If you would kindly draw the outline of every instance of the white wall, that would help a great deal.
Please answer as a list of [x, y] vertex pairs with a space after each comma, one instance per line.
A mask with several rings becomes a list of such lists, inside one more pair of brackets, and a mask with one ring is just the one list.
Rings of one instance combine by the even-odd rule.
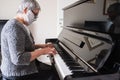
[[[38, 1], [40, 4], [42, 10], [41, 11], [39, 15], [39, 17], [36, 22], [33, 23], [33, 25], [31, 25], [30, 30], [31, 28], [31, 32], [32, 32], [36, 43], [44, 43], [45, 39], [48, 38], [52, 38], [57, 37], [57, 0], [38, 0]], [[9, 0], [11, 1], [5, 0], [1, 0], [0, 3], [0, 19], [12, 19], [16, 14], [17, 9], [20, 2], [20, 0]]]
[[57, 0], [39, 0], [40, 5], [41, 7], [41, 11], [38, 17], [39, 17], [35, 23], [32, 24], [34, 24], [32, 28], [31, 26], [31, 30], [34, 36], [35, 42], [38, 43], [44, 43], [46, 38], [56, 38], [57, 36]]
[[63, 22], [64, 18], [63, 19], [64, 15], [63, 17], [64, 12], [63, 14], [63, 8], [76, 2], [77, 1], [79, 0], [57, 0], [57, 13], [58, 11], [57, 16], [58, 14], [57, 19], [57, 37], [61, 31], [63, 26]]
[[4, 0], [0, 0], [0, 19], [11, 19], [15, 16], [18, 6], [20, 2], [20, 0], [10, 0], [12, 1]]

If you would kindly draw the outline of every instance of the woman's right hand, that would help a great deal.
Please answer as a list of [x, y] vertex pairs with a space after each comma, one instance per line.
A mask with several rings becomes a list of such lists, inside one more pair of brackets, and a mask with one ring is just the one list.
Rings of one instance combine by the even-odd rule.
[[56, 48], [47, 47], [45, 48], [39, 49], [43, 52], [41, 54], [43, 55], [48, 54], [52, 54], [53, 55], [57, 53], [58, 52], [54, 49]]
[[41, 48], [34, 50], [36, 51], [31, 52], [31, 57], [30, 61], [32, 61], [41, 55], [49, 54], [52, 55], [56, 54], [58, 52], [54, 49], [56, 48], [45, 47], [47, 48]]

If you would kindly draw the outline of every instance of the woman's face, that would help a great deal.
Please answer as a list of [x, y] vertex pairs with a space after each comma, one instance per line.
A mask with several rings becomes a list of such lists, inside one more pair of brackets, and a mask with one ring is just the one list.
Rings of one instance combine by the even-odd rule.
[[32, 22], [36, 21], [37, 17], [38, 17], [39, 11], [41, 9], [28, 10], [27, 11], [27, 7], [24, 11], [23, 18], [26, 25], [30, 25]]

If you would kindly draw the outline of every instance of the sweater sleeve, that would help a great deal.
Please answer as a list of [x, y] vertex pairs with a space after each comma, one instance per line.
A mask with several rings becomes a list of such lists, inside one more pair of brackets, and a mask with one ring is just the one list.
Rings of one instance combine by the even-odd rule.
[[10, 55], [10, 57], [13, 64], [18, 65], [29, 65], [30, 64], [30, 60], [31, 56], [30, 52], [26, 52], [25, 49], [25, 43], [26, 45], [25, 40], [25, 34], [22, 29], [23, 28], [21, 28], [18, 26], [13, 25], [11, 28], [10, 26], [10, 28], [7, 33], [9, 33], [7, 35], [7, 39]]

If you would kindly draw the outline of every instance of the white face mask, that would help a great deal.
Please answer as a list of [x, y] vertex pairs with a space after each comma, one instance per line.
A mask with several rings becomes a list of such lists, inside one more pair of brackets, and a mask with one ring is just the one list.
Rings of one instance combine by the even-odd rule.
[[23, 19], [24, 17], [24, 19], [27, 23], [29, 25], [36, 20], [34, 15], [32, 11], [30, 10], [25, 14], [24, 15]]

